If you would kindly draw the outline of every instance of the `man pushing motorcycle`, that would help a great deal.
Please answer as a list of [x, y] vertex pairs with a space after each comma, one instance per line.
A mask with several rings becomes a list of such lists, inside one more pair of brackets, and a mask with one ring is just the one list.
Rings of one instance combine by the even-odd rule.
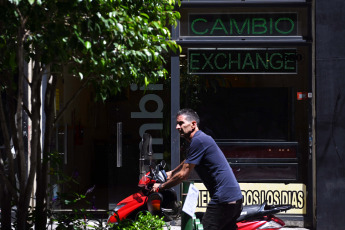
[[205, 230], [237, 230], [236, 220], [241, 214], [243, 198], [239, 185], [227, 160], [213, 138], [207, 135], [198, 128], [200, 121], [198, 114], [194, 111], [190, 109], [182, 109], [177, 114], [176, 119], [177, 123], [176, 128], [179, 132], [181, 136], [189, 142], [189, 146], [187, 149], [186, 159], [181, 164], [171, 171], [167, 172], [167, 181], [161, 184], [155, 183], [152, 189], [154, 192], [170, 188], [180, 183], [188, 178], [192, 170], [195, 169], [200, 178], [208, 190], [210, 194], [211, 199], [208, 205], [202, 221], [203, 226]]

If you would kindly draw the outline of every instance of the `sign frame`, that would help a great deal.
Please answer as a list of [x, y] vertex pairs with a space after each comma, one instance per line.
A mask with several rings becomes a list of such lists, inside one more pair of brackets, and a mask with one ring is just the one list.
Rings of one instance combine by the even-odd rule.
[[[298, 62], [300, 58], [298, 53], [297, 52], [297, 47], [289, 48], [286, 47], [282, 48], [267, 48], [260, 47], [256, 48], [188, 48], [187, 53], [188, 66], [188, 70], [187, 73], [190, 74], [196, 75], [223, 74], [251, 74], [255, 75], [274, 74], [294, 74], [294, 75], [298, 74]], [[295, 71], [288, 72], [276, 71], [271, 71], [273, 72], [267, 71], [250, 71], [252, 72], [244, 71], [232, 71], [234, 72], [228, 71], [216, 71], [218, 72], [212, 71], [191, 71], [191, 68], [194, 68], [192, 63], [197, 62], [192, 60], [191, 61], [192, 56], [191, 51], [203, 51], [207, 52], [214, 51], [222, 51], [226, 52], [237, 51], [244, 51], [248, 52], [255, 51], [267, 51], [265, 52], [271, 51], [269, 52], [278, 51], [290, 51], [294, 52], [295, 56], [288, 57], [284, 56], [284, 61], [290, 62], [294, 61], [295, 63]], [[208, 62], [210, 66], [211, 65], [209, 60], [210, 56], [206, 62]], [[205, 62], [204, 67], [201, 68], [205, 68], [206, 64]], [[207, 59], [207, 57], [203, 58]], [[288, 60], [285, 59], [288, 58]], [[271, 65], [273, 64], [268, 64]]]
[[[295, 37], [299, 36], [298, 19], [299, 15], [298, 12], [272, 12], [268, 13], [256, 12], [245, 12], [241, 13], [237, 12], [219, 13], [196, 13], [188, 13], [188, 37]], [[213, 24], [211, 32], [216, 29], [217, 30], [222, 30], [228, 33], [227, 29], [232, 32], [234, 28], [235, 29], [244, 31], [244, 27], [247, 23], [247, 28], [248, 34], [246, 35], [239, 34], [233, 35], [229, 34], [229, 35], [224, 34], [222, 35], [212, 35], [204, 31], [197, 34], [199, 32], [193, 32], [194, 24], [197, 19], [192, 19], [198, 15], [202, 18], [199, 19], [200, 23], [208, 23]], [[291, 34], [284, 34], [282, 31], [279, 35], [278, 28], [278, 23], [282, 20], [281, 18], [277, 19], [279, 16], [283, 17], [283, 16], [287, 17], [288, 14], [292, 19], [294, 27]], [[253, 33], [256, 26], [267, 29], [259, 35]], [[255, 17], [253, 16], [257, 16], [257, 19], [265, 19], [265, 25], [259, 23], [255, 26]], [[242, 27], [240, 30], [238, 23], [243, 16], [248, 16], [244, 22], [240, 21], [240, 23], [243, 23]], [[207, 21], [205, 18], [208, 17], [214, 19], [216, 19], [212, 21]], [[229, 23], [224, 24], [224, 19], [229, 19]], [[278, 34], [272, 32], [276, 29]], [[253, 30], [250, 34], [249, 30]], [[270, 31], [267, 34], [267, 30]], [[210, 27], [206, 30], [210, 29]]]

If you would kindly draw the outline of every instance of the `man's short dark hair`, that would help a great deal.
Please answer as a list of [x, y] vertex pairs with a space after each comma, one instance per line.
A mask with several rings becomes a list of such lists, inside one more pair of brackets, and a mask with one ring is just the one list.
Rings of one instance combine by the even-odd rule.
[[195, 121], [196, 121], [197, 125], [199, 125], [200, 121], [200, 119], [197, 113], [193, 110], [188, 108], [184, 108], [184, 109], [179, 110], [176, 117], [182, 115], [186, 116], [186, 120], [190, 122]]

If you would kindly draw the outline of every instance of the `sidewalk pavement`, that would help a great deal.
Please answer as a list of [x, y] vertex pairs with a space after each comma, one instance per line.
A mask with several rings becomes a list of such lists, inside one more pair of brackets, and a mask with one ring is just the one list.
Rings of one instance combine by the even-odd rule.
[[[295, 227], [285, 227], [283, 228], [279, 229], [281, 230], [308, 230], [310, 229]], [[181, 226], [170, 226], [170, 230], [181, 230]], [[165, 227], [164, 226], [164, 230], [166, 230], [169, 228]]]
[[[170, 226], [170, 230], [181, 230], [181, 220], [175, 220], [177, 221], [168, 222], [167, 225]], [[288, 222], [286, 226], [280, 229], [281, 230], [309, 230], [311, 229], [299, 227], [293, 226], [291, 225], [295, 223], [294, 222], [290, 222], [291, 226], [288, 226], [289, 222]], [[164, 227], [164, 230], [168, 230], [169, 229], [168, 227]]]
[[[170, 226], [170, 230], [181, 230], [181, 226], [179, 225], [169, 225], [169, 227], [167, 226], [162, 228], [165, 230], [168, 230]], [[283, 230], [308, 230], [310, 229], [297, 227], [291, 227], [287, 226], [283, 228], [280, 229]], [[55, 225], [51, 225], [46, 229], [51, 230], [55, 230], [56, 228], [56, 226]], [[89, 222], [89, 227], [86, 229], [95, 229], [91, 227], [93, 224]], [[94, 226], [98, 226], [97, 224], [99, 223], [94, 223]]]
[[[177, 221], [168, 222], [167, 225], [170, 226], [170, 230], [181, 230], [181, 221], [179, 220], [175, 220]], [[311, 230], [306, 228], [301, 227], [291, 226], [286, 226], [280, 229], [281, 230]], [[169, 229], [168, 227], [164, 227], [164, 230], [168, 230]]]
[[[182, 230], [181, 225], [181, 219], [178, 219], [170, 222], [166, 222], [167, 226], [163, 227], [164, 230], [169, 230], [169, 226], [170, 228], [170, 230]], [[102, 226], [105, 226], [106, 224], [106, 220], [102, 219], [103, 220], [87, 220], [87, 225], [89, 226], [85, 229], [95, 229], [95, 227], [99, 227], [100, 225], [100, 221], [102, 222]], [[297, 225], [295, 224], [297, 223], [288, 221], [284, 223], [288, 224], [284, 227], [280, 229], [283, 230], [309, 230], [311, 229], [295, 226], [292, 225]], [[49, 225], [48, 230], [55, 230], [57, 226], [55, 222], [54, 224]]]
[[[180, 221], [176, 221], [178, 222], [168, 223], [166, 224], [169, 225], [163, 228], [164, 230], [168, 230], [170, 226], [170, 230], [181, 230], [181, 226]], [[289, 226], [285, 226], [284, 228], [281, 228], [281, 230], [310, 230], [306, 228], [305, 228]], [[91, 220], [87, 222], [89, 227], [86, 229], [96, 229], [91, 226], [99, 226], [99, 222], [97, 221]], [[54, 224], [52, 225], [51, 225], [46, 229], [51, 230], [55, 230], [57, 226]], [[105, 222], [104, 223], [105, 225]]]
[[[281, 230], [310, 230], [306, 228], [294, 227], [287, 227], [289, 226], [279, 229]], [[170, 230], [181, 230], [181, 226], [170, 226]], [[169, 227], [164, 227], [164, 230], [167, 230], [168, 228]]]

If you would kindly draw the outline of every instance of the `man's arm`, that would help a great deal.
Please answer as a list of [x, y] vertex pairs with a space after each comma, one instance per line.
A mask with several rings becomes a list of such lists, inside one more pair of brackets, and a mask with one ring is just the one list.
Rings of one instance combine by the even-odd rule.
[[189, 176], [191, 172], [194, 168], [195, 166], [194, 164], [184, 163], [184, 161], [180, 164], [182, 168], [179, 171], [172, 175], [172, 177], [166, 182], [161, 184], [157, 183], [155, 183], [152, 189], [155, 193], [157, 190], [158, 189], [167, 189], [179, 184], [183, 181], [188, 179]]
[[171, 179], [174, 174], [175, 174], [182, 169], [183, 165], [185, 161], [184, 159], [176, 168], [170, 171], [166, 172], [167, 176], [167, 180]]

